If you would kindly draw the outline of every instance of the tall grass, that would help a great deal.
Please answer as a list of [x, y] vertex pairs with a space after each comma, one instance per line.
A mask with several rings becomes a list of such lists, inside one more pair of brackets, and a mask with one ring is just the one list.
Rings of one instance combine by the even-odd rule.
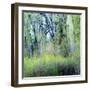
[[74, 56], [74, 54], [72, 55], [67, 57], [63, 57], [59, 55], [55, 56], [53, 55], [42, 55], [41, 57], [37, 57], [35, 56], [31, 58], [25, 57], [24, 60], [24, 77], [31, 77], [46, 76], [53, 76], [68, 75], [76, 75], [80, 74], [80, 57], [75, 54]]

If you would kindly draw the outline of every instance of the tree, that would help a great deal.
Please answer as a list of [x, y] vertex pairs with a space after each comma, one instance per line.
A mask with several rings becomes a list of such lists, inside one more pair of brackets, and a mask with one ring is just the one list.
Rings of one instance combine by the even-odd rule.
[[[76, 48], [79, 44], [78, 42], [80, 41], [80, 35], [79, 37], [80, 31], [80, 17], [77, 15], [61, 14], [53, 13], [35, 12], [31, 12], [33, 13], [27, 12], [29, 13], [24, 13], [24, 41], [25, 55], [29, 56], [30, 57], [37, 56], [41, 56], [42, 54], [46, 54], [50, 53], [56, 55], [61, 55], [65, 57], [69, 56], [70, 54], [74, 52]], [[48, 50], [47, 47], [47, 46], [49, 46]]]

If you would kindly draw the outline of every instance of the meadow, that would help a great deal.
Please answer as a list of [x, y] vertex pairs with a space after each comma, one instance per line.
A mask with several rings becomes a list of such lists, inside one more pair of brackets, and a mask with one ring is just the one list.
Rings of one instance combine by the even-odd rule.
[[50, 55], [44, 55], [39, 58], [40, 57], [34, 57], [30, 58], [26, 57], [24, 59], [24, 77], [33, 77], [48, 76], [57, 76], [72, 75], [79, 75], [80, 73], [80, 57], [76, 55], [78, 54], [74, 53], [73, 56], [70, 56], [66, 58], [59, 55], [58, 56]]

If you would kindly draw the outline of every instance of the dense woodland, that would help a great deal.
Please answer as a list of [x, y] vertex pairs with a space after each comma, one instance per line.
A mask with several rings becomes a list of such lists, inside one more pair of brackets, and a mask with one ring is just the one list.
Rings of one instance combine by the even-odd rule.
[[43, 12], [23, 12], [23, 19], [24, 41], [24, 75], [25, 77], [36, 76], [52, 76], [69, 75], [75, 75], [80, 74], [80, 15], [72, 14], [66, 14]]

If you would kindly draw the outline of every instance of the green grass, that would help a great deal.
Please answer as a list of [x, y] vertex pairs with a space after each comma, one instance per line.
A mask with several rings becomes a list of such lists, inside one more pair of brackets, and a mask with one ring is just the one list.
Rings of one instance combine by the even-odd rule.
[[24, 77], [31, 77], [46, 76], [53, 76], [68, 75], [75, 75], [80, 74], [80, 57], [75, 54], [74, 56], [74, 54], [70, 56], [65, 58], [66, 57], [63, 57], [59, 55], [55, 56], [53, 55], [43, 55], [40, 57], [35, 57], [35, 56], [31, 58], [25, 57], [24, 60]]

